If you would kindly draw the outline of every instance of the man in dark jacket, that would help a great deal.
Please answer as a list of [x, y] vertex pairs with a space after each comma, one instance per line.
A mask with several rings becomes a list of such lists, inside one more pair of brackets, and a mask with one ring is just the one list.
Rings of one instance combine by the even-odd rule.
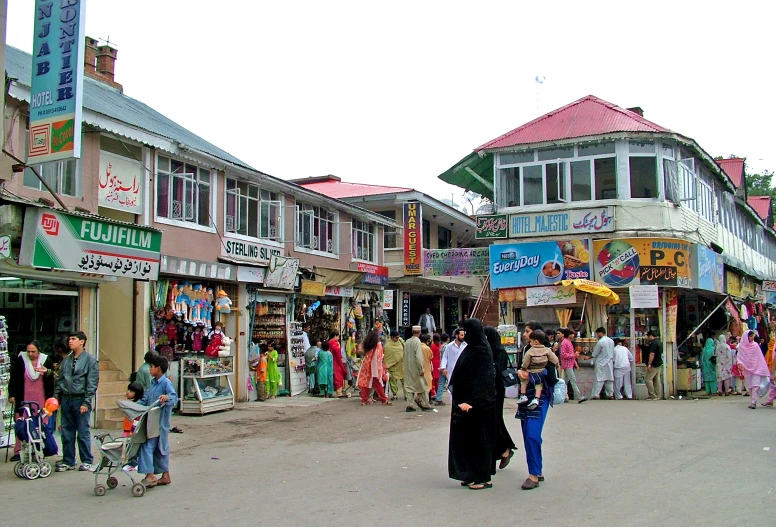
[[76, 469], [75, 446], [77, 440], [81, 465], [77, 468], [81, 471], [90, 471], [93, 460], [91, 449], [90, 427], [89, 420], [92, 407], [92, 401], [97, 391], [99, 379], [99, 364], [96, 358], [84, 350], [87, 338], [84, 332], [79, 331], [72, 334], [68, 340], [68, 345], [72, 352], [62, 361], [55, 389], [55, 396], [60, 402], [63, 459], [56, 466], [57, 472]]

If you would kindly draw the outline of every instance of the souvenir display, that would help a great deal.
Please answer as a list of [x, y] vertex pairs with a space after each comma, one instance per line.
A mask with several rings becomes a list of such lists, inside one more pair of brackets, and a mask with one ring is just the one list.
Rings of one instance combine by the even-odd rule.
[[12, 405], [8, 402], [9, 397], [8, 388], [10, 377], [11, 360], [8, 353], [8, 335], [7, 331], [6, 320], [4, 316], [0, 316], [0, 410], [2, 413], [2, 425], [0, 429], [1, 434], [0, 439], [0, 448], [10, 448], [10, 446], [15, 444], [15, 438], [13, 426], [11, 422], [11, 418], [14, 410]]

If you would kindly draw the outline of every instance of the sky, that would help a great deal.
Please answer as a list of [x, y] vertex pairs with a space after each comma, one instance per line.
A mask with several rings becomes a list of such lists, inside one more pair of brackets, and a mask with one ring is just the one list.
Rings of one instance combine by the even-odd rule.
[[[460, 202], [463, 190], [443, 183], [436, 177], [484, 143], [543, 114], [590, 94], [624, 107], [642, 106], [646, 118], [696, 140], [709, 154], [746, 156], [749, 173], [776, 169], [773, 125], [775, 121], [772, 16], [766, 2], [556, 2], [396, 0], [392, 2], [314, 1], [87, 0], [86, 35], [114, 43], [118, 50], [116, 77], [127, 95], [136, 98], [259, 170], [286, 180], [334, 173], [345, 181], [412, 187], [440, 199], [453, 197]], [[31, 52], [34, 0], [8, 0], [7, 44]]]

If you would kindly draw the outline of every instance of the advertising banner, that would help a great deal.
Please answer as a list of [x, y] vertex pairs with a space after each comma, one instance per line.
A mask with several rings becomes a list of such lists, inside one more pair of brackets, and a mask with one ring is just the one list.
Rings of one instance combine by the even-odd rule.
[[509, 215], [509, 238], [530, 237], [544, 235], [560, 235], [569, 234], [583, 236], [600, 232], [613, 232], [615, 227], [614, 216], [615, 210], [613, 206], [588, 209], [582, 209], [554, 212], [529, 213]]
[[475, 239], [503, 239], [507, 238], [508, 232], [508, 216], [505, 214], [500, 214], [496, 215], [485, 215], [476, 217], [476, 222]]
[[69, 0], [57, 2], [35, 2], [35, 9], [30, 98], [28, 150], [28, 164], [44, 163], [80, 157], [85, 40], [85, 0]]
[[768, 292], [776, 292], [776, 281], [770, 280], [764, 280], [762, 286], [762, 290]]
[[394, 310], [394, 290], [385, 290], [383, 298], [383, 310]]
[[276, 255], [272, 255], [270, 259], [264, 282], [265, 287], [284, 289], [289, 290], [294, 288], [297, 280], [297, 274], [301, 260], [297, 258], [288, 258]]
[[231, 260], [240, 261], [262, 265], [268, 265], [272, 256], [284, 256], [284, 249], [279, 247], [269, 246], [254, 242], [242, 240], [224, 236], [220, 247], [221, 256]]
[[490, 246], [491, 289], [500, 289], [539, 285], [553, 285], [563, 279], [590, 279], [590, 241], [585, 239], [504, 244], [495, 244]]
[[98, 205], [104, 207], [136, 214], [143, 214], [143, 207], [144, 167], [138, 161], [100, 150], [100, 170], [98, 180]]
[[417, 202], [411, 202], [403, 204], [404, 224], [404, 275], [422, 275], [422, 221], [421, 204]]
[[441, 249], [423, 250], [423, 276], [486, 276], [489, 271], [489, 248], [462, 248], [460, 249]]
[[690, 251], [691, 244], [685, 240], [666, 238], [629, 238], [613, 240], [594, 240], [595, 266], [595, 280], [613, 287], [623, 287], [633, 285], [653, 285], [691, 287]]
[[694, 284], [697, 288], [724, 294], [725, 290], [724, 283], [725, 276], [724, 269], [724, 264], [722, 255], [703, 245], [696, 244], [693, 248], [695, 252], [695, 257], [693, 261], [695, 265], [692, 272], [693, 277], [697, 277]]
[[362, 281], [363, 284], [385, 286], [389, 284], [389, 271], [387, 267], [363, 262], [356, 262], [356, 271], [366, 273]]
[[86, 216], [70, 215], [47, 209], [27, 207], [25, 216], [20, 255], [20, 264], [38, 268], [57, 269], [147, 280], [158, 279], [161, 242], [161, 232], [137, 226], [113, 223]]
[[555, 305], [572, 304], [576, 303], [576, 290], [574, 286], [545, 286], [543, 287], [536, 287], [526, 288], [526, 298], [527, 306], [540, 306]]
[[410, 326], [410, 292], [402, 292], [401, 319], [401, 326]]

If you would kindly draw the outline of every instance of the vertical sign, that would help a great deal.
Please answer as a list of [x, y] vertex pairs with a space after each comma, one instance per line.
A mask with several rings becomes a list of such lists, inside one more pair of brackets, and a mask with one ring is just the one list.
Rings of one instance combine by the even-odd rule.
[[410, 326], [410, 292], [402, 292], [401, 319], [401, 326]]
[[383, 310], [394, 310], [394, 290], [384, 290], [383, 295], [384, 293], [383, 300]]
[[28, 147], [28, 160], [30, 164], [70, 159], [80, 157], [81, 123], [85, 44], [84, 39], [85, 0], [35, 1], [34, 39], [33, 44]]
[[403, 204], [404, 222], [404, 275], [422, 275], [422, 237], [421, 204], [417, 202], [409, 202]]

